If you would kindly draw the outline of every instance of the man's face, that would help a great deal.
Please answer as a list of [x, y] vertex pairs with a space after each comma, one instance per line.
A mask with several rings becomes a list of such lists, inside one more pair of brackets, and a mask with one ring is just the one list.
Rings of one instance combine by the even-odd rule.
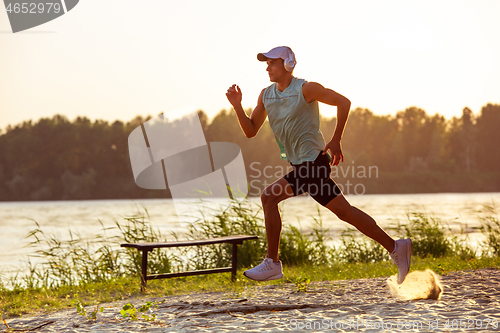
[[283, 76], [287, 75], [288, 72], [286, 70], [284, 66], [284, 60], [280, 58], [276, 59], [268, 59], [267, 62], [267, 69], [270, 79], [271, 82], [278, 82]]

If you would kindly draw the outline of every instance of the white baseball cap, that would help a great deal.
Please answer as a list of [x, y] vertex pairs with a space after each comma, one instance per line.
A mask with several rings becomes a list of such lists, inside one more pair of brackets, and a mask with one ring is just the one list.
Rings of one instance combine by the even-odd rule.
[[291, 48], [286, 46], [280, 46], [272, 49], [266, 53], [259, 53], [256, 58], [260, 61], [266, 61], [269, 59], [278, 59], [280, 58], [284, 60], [285, 69], [288, 71], [292, 71], [296, 64], [295, 55]]

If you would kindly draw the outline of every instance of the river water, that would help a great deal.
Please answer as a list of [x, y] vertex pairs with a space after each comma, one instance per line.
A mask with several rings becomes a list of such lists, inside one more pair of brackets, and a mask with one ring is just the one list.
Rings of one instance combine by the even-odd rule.
[[[119, 224], [124, 221], [124, 217], [142, 214], [147, 210], [152, 224], [168, 240], [171, 231], [181, 234], [186, 225], [180, 223], [172, 199], [142, 199], [140, 200], [103, 200], [69, 201], [13, 202], [0, 202], [0, 273], [4, 279], [23, 269], [28, 254], [33, 253], [34, 249], [26, 246], [29, 242], [25, 237], [29, 232], [37, 227], [35, 221], [47, 235], [58, 234], [62, 239], [69, 238], [69, 230], [91, 239], [93, 235], [102, 234], [102, 225], [113, 228], [116, 220]], [[484, 238], [479, 231], [480, 217], [485, 214], [484, 205], [493, 206], [500, 203], [500, 193], [441, 193], [437, 194], [350, 195], [345, 196], [349, 202], [372, 216], [384, 228], [395, 227], [399, 222], [403, 224], [407, 222], [407, 213], [412, 212], [420, 212], [438, 218], [455, 232], [466, 229], [471, 246], [478, 247]], [[332, 238], [338, 240], [341, 231], [346, 229], [347, 224], [339, 220], [336, 216], [307, 196], [300, 196], [281, 202], [283, 223], [298, 226], [306, 230], [311, 227], [318, 216], [318, 208], [325, 228], [330, 228]], [[258, 210], [259, 198], [250, 198], [253, 207]]]

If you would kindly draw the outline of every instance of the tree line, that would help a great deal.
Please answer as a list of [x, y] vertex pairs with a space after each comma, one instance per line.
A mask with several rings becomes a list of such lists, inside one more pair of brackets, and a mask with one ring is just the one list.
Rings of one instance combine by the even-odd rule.
[[[344, 189], [345, 194], [500, 191], [500, 105], [486, 104], [476, 116], [469, 108], [463, 109], [462, 115], [448, 120], [439, 114], [429, 115], [421, 108], [411, 107], [394, 115], [376, 115], [368, 109], [357, 108], [351, 111], [342, 142], [345, 161], [332, 170], [332, 176]], [[125, 123], [121, 121], [110, 122], [79, 117], [72, 121], [61, 115], [56, 115], [51, 118], [42, 118], [35, 122], [26, 121], [0, 132], [0, 200], [57, 200], [155, 198], [170, 197], [170, 191], [141, 189], [134, 182], [128, 151], [128, 136], [132, 130], [151, 118], [139, 116]], [[279, 150], [267, 120], [257, 135], [251, 139], [246, 138], [240, 128], [234, 111], [222, 110], [211, 121], [201, 109], [198, 113], [207, 142], [234, 142], [241, 148], [248, 178], [250, 195], [258, 195], [261, 190], [291, 169], [287, 163], [279, 158]], [[320, 127], [326, 141], [330, 139], [337, 119], [322, 117]], [[349, 182], [353, 186], [351, 192], [347, 191]]]

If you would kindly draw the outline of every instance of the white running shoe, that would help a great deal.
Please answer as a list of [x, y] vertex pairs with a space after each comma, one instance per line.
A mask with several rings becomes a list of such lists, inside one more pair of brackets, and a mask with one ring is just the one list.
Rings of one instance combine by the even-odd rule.
[[277, 263], [274, 262], [273, 259], [266, 257], [262, 263], [255, 267], [251, 269], [247, 270], [243, 273], [247, 278], [258, 281], [265, 281], [279, 279], [283, 278], [282, 267], [281, 260]]
[[398, 278], [398, 284], [403, 283], [409, 271], [411, 262], [412, 244], [411, 240], [409, 239], [402, 239], [396, 240], [395, 249], [390, 255], [394, 263], [398, 268], [399, 273]]

